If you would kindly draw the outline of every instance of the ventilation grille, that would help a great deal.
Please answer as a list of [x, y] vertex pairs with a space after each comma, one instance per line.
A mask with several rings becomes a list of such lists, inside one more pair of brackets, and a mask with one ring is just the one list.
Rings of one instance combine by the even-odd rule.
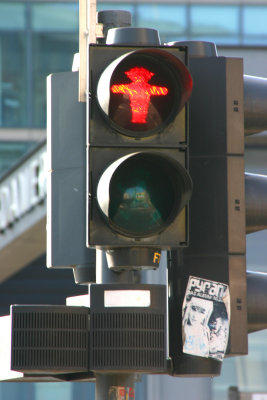
[[12, 370], [31, 372], [37, 371], [48, 372], [56, 371], [62, 373], [66, 372], [88, 371], [89, 326], [88, 313], [88, 309], [79, 307], [54, 306], [12, 306]]
[[165, 348], [165, 315], [157, 313], [141, 313], [129, 312], [106, 312], [92, 313], [91, 318], [91, 325], [90, 329], [91, 337], [90, 341], [91, 345], [90, 353], [91, 357], [91, 370], [105, 369], [110, 370], [122, 369], [131, 370], [147, 370], [160, 371], [165, 368], [166, 355]]

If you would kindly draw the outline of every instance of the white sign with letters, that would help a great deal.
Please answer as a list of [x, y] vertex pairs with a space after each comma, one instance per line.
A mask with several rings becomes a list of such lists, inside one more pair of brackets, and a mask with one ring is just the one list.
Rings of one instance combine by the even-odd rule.
[[6, 177], [0, 185], [0, 231], [5, 231], [8, 227], [12, 225], [25, 214], [29, 211], [46, 197], [46, 157], [47, 155], [45, 146], [44, 146], [27, 160], [16, 170]]

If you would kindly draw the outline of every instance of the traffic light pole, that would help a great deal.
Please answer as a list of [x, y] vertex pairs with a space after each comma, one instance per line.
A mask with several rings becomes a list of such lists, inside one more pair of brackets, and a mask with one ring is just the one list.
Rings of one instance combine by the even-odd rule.
[[[109, 374], [105, 373], [96, 373], [95, 398], [97, 400], [110, 399], [117, 400], [129, 398], [135, 400], [135, 392], [134, 387], [136, 379], [136, 374], [120, 373], [113, 373]], [[116, 272], [110, 269], [109, 269], [107, 261], [106, 252], [101, 250], [96, 250], [96, 284], [108, 284], [125, 283], [127, 284], [136, 282], [140, 276], [140, 272], [135, 272], [131, 270]], [[103, 13], [103, 18], [108, 15]]]
[[96, 393], [95, 400], [120, 400], [129, 399], [134, 400], [135, 398], [134, 386], [135, 380], [135, 374], [108, 374], [110, 375], [102, 374], [96, 374], [96, 390], [95, 395]]
[[128, 270], [124, 270], [119, 272], [114, 271], [108, 268], [107, 258], [106, 256], [106, 252], [101, 250], [96, 250], [96, 284], [123, 283], [137, 283], [140, 279], [140, 271], [133, 271], [132, 269]]
[[[120, 373], [114, 373], [110, 374], [102, 373], [97, 373], [96, 376], [95, 399], [98, 400], [119, 400], [129, 398], [129, 397], [134, 400], [134, 385], [136, 381], [136, 374]], [[117, 283], [122, 284], [135, 283], [140, 280], [141, 272], [132, 270], [116, 272], [109, 269], [106, 256], [106, 252], [101, 250], [96, 250], [96, 284], [113, 284]]]

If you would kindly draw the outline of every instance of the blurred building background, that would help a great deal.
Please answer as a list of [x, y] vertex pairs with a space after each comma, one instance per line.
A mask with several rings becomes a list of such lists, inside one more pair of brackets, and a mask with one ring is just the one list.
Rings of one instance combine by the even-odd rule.
[[[0, 0], [0, 190], [12, 174], [16, 174], [27, 160], [31, 160], [38, 149], [45, 149], [46, 127], [46, 76], [52, 73], [71, 70], [74, 53], [78, 53], [78, 1], [62, 0], [10, 0], [6, 1]], [[217, 43], [219, 55], [244, 57], [244, 73], [267, 77], [267, 0], [194, 0], [143, 1], [131, 0], [113, 1], [98, 1], [98, 10], [111, 9], [120, 9], [132, 12], [133, 26], [155, 28], [159, 30], [162, 43], [183, 40], [207, 40]], [[45, 198], [37, 204], [31, 205], [22, 219], [0, 227], [0, 315], [9, 314], [9, 304], [24, 304], [37, 303], [64, 304], [65, 297], [86, 292], [86, 288], [75, 286], [71, 270], [48, 271], [45, 266]], [[228, 400], [228, 387], [237, 386], [242, 392], [267, 393], [267, 332], [251, 334], [249, 341], [249, 356], [224, 360], [222, 374], [219, 378], [198, 378], [144, 377], [137, 387], [136, 399], [143, 400], [185, 397], [189, 400]], [[54, 400], [94, 399], [94, 383], [0, 383], [0, 400]], [[247, 261], [248, 269], [267, 272], [267, 233], [260, 232], [247, 236]], [[267, 140], [263, 134], [247, 140], [246, 157], [246, 171], [267, 174]]]

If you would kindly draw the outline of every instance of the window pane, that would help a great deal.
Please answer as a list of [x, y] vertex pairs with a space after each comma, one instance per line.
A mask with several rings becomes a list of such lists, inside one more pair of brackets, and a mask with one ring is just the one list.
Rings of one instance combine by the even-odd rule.
[[25, 5], [23, 4], [14, 3], [10, 2], [5, 2], [7, 3], [1, 3], [0, 6], [0, 30], [6, 29], [11, 29], [20, 30], [25, 28]]
[[217, 45], [239, 45], [240, 43], [240, 39], [239, 35], [233, 36], [227, 36], [211, 34], [209, 35], [201, 35], [201, 37], [197, 36], [199, 37], [194, 36], [189, 39], [198, 40], [212, 42], [213, 42]]
[[107, 3], [99, 1], [98, 3], [97, 1], [97, 9], [98, 11], [109, 10], [119, 10], [128, 11], [132, 13], [133, 16], [134, 10], [134, 6], [133, 4], [117, 3]]
[[[229, 398], [227, 394], [229, 387], [238, 387], [240, 392], [252, 393], [258, 392], [267, 393], [266, 371], [267, 365], [265, 354], [266, 354], [266, 347], [267, 335], [266, 330], [259, 332], [254, 332], [248, 336], [249, 344], [249, 354], [245, 357], [231, 357], [224, 360], [222, 364], [222, 371], [220, 376], [213, 379], [213, 398], [217, 400], [225, 400]], [[247, 395], [247, 397], [240, 396], [240, 398], [254, 398]]]
[[216, 6], [203, 5], [199, 6], [192, 6], [191, 11], [191, 32], [192, 36], [211, 35], [225, 35], [223, 36], [232, 35], [237, 35], [239, 32], [239, 10], [238, 6]]
[[72, 383], [65, 382], [63, 383], [42, 383], [34, 384], [35, 394], [35, 400], [48, 400], [46, 399], [55, 400], [62, 399], [67, 400], [71, 400], [72, 398]]
[[132, 26], [139, 27], [144, 27], [158, 29], [160, 34], [161, 41], [164, 42], [178, 40], [182, 40], [186, 38], [186, 6], [182, 5], [164, 4], [150, 4], [145, 3], [141, 4], [139, 3], [134, 5], [125, 3], [112, 3], [98, 2], [98, 10], [125, 10], [132, 13]]
[[187, 22], [186, 19], [186, 6], [181, 5], [159, 4], [139, 4], [137, 8], [137, 26], [142, 27], [155, 28], [159, 30], [161, 41], [165, 41], [165, 38], [174, 38], [170, 40], [180, 40], [179, 35], [185, 35]]
[[32, 115], [33, 123], [33, 127], [45, 127], [46, 123], [46, 78], [49, 74], [58, 72], [71, 71], [74, 54], [78, 52], [78, 33], [65, 33], [63, 34], [50, 32], [52, 33], [37, 33], [33, 35], [33, 55], [32, 53], [33, 61], [33, 111]]
[[266, 35], [267, 33], [267, 7], [265, 6], [244, 6], [244, 21], [243, 19], [244, 33], [246, 35]]
[[33, 88], [32, 127], [39, 128], [45, 127], [46, 123], [46, 78], [49, 74], [58, 72], [71, 71], [74, 54], [78, 52], [78, 33], [79, 25], [78, 4], [72, 3], [60, 3], [46, 4], [42, 3], [32, 5], [32, 24], [34, 30], [32, 34], [32, 46]]
[[78, 4], [64, 3], [55, 3], [51, 4], [37, 4], [32, 6], [32, 24], [33, 30], [38, 31], [68, 31], [66, 32], [74, 31], [78, 31], [79, 24], [79, 13]]
[[262, 45], [264, 47], [266, 46], [267, 40], [267, 36], [266, 34], [264, 35], [244, 35], [243, 39], [242, 44], [247, 45], [258, 46]]
[[26, 48], [25, 44], [26, 40], [24, 33], [15, 33], [2, 32], [0, 38], [0, 126], [5, 127], [25, 127], [27, 123], [26, 118]]
[[28, 151], [35, 146], [33, 142], [10, 142], [2, 141], [4, 142], [0, 142], [0, 176], [10, 168]]

